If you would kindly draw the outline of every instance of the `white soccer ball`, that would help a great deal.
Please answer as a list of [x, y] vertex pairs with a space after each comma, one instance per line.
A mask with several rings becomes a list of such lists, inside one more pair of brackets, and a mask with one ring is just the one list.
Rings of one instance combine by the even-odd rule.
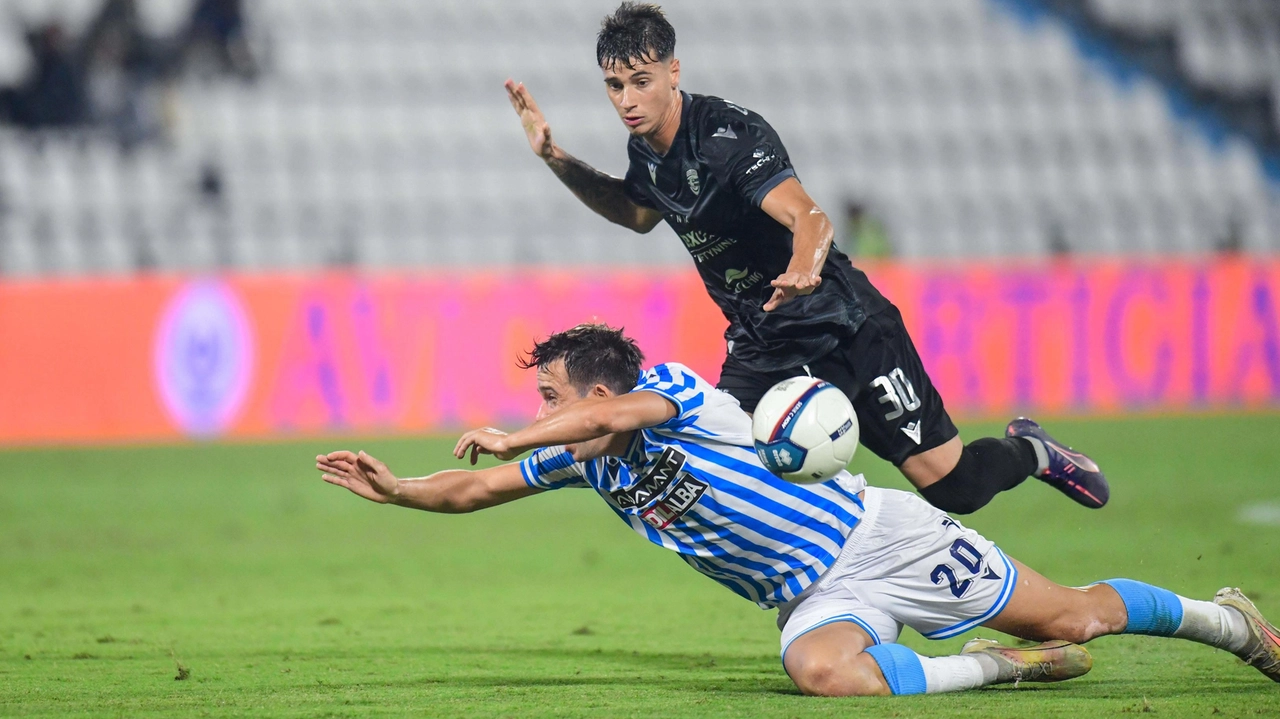
[[817, 483], [829, 479], [845, 468], [852, 458], [858, 445], [859, 431], [858, 421], [850, 400], [837, 387], [819, 379], [802, 376], [780, 382], [767, 391], [758, 404], [753, 417], [753, 437], [757, 453], [764, 466], [777, 476], [794, 483]]

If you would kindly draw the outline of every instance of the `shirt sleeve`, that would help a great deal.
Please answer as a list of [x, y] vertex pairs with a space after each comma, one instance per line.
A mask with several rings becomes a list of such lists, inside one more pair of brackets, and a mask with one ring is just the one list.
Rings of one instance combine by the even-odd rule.
[[739, 196], [758, 208], [768, 193], [783, 181], [796, 175], [788, 154], [778, 134], [760, 115], [723, 101], [716, 101], [725, 105], [708, 113], [702, 124], [700, 146], [712, 172], [721, 183], [729, 187]]
[[634, 391], [648, 391], [661, 395], [676, 407], [677, 415], [654, 429], [678, 429], [695, 421], [706, 400], [705, 391], [699, 384], [697, 376], [682, 365], [671, 363], [656, 366], [646, 372]]
[[525, 482], [531, 487], [547, 490], [559, 489], [566, 487], [589, 487], [582, 464], [575, 462], [570, 452], [562, 446], [540, 448], [519, 464]]
[[644, 166], [644, 161], [636, 155], [634, 151], [629, 150], [630, 164], [624, 178], [624, 195], [635, 204], [651, 209], [659, 209], [650, 197], [644, 183], [651, 183], [647, 170]]

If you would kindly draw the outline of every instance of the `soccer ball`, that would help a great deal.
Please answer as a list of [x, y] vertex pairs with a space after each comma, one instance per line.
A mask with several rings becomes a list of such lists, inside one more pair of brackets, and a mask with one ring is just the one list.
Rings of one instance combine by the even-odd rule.
[[753, 435], [756, 451], [763, 465], [776, 475], [790, 482], [805, 484], [825, 481], [844, 469], [852, 458], [858, 444], [859, 432], [857, 418], [850, 401], [838, 388], [822, 380], [803, 376], [782, 381], [771, 388], [758, 403], [753, 419]]

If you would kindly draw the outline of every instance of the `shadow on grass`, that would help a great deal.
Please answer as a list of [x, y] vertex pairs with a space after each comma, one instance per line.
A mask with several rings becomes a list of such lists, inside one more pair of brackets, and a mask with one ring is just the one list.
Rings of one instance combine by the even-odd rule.
[[[438, 676], [412, 676], [374, 683], [387, 688], [429, 687], [466, 689], [507, 687], [530, 689], [576, 687], [624, 687], [713, 694], [723, 697], [801, 696], [774, 655], [743, 656], [559, 647], [454, 646], [395, 650], [379, 654], [383, 659], [428, 658], [433, 665], [450, 667]], [[1028, 693], [1074, 699], [1130, 699], [1136, 696], [1163, 701], [1188, 697], [1257, 698], [1267, 701], [1277, 699], [1275, 686], [1242, 667], [1225, 667], [1214, 681], [1189, 686], [1179, 682], [1105, 679], [995, 687], [982, 691], [989, 699], [1002, 702]], [[529, 672], [511, 672], [511, 662], [530, 667]], [[367, 679], [353, 679], [350, 684], [369, 684]]]
[[[716, 694], [724, 697], [769, 695], [802, 696], [774, 656], [722, 656], [707, 654], [651, 652], [576, 648], [433, 647], [415, 651], [399, 651], [403, 655], [448, 657], [441, 664], [453, 667], [446, 676], [408, 677], [402, 679], [377, 682], [378, 686], [406, 688], [416, 686], [471, 688], [548, 688], [582, 686], [605, 687], [627, 687]], [[504, 667], [484, 668], [486, 660], [501, 665], [510, 660], [539, 668], [529, 673], [512, 673]], [[1071, 691], [1070, 684], [1024, 685], [1020, 691], [1047, 692]], [[567, 663], [575, 666], [573, 675], [555, 674]]]

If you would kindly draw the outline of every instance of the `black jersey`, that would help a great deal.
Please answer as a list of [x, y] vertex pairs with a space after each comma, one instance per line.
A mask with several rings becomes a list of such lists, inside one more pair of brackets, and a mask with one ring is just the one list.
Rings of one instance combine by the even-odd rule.
[[660, 211], [693, 257], [708, 292], [730, 322], [725, 335], [731, 356], [760, 372], [804, 365], [834, 350], [841, 339], [854, 335], [867, 317], [888, 307], [888, 302], [838, 248], [832, 247], [821, 273], [823, 281], [811, 295], [798, 297], [767, 314], [762, 308], [774, 291], [770, 283], [787, 270], [792, 254], [792, 233], [759, 208], [767, 193], [788, 178], [796, 176], [780, 138], [760, 115], [720, 98], [684, 93], [681, 123], [670, 150], [660, 156], [640, 137], [632, 137], [628, 146], [630, 165], [625, 180], [626, 194], [634, 203]]

